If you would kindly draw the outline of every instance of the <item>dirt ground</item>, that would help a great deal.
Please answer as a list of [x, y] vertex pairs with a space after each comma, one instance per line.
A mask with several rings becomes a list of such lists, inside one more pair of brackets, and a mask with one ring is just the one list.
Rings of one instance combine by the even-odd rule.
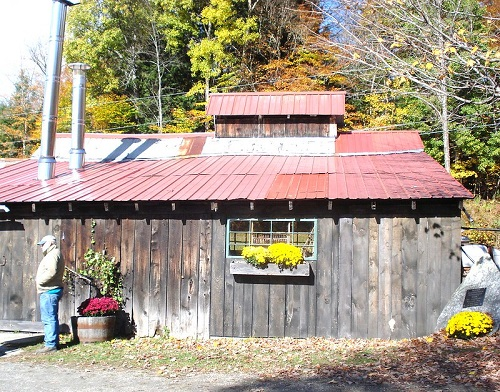
[[18, 354], [23, 353], [23, 345], [39, 343], [41, 335], [4, 334], [0, 332], [0, 392], [75, 392], [104, 392], [111, 391], [130, 392], [134, 391], [219, 392], [239, 391], [244, 392], [322, 392], [328, 391], [367, 392], [426, 391], [443, 392], [447, 391], [466, 392], [483, 392], [481, 389], [466, 387], [458, 383], [437, 389], [435, 385], [425, 387], [425, 383], [413, 384], [383, 385], [361, 379], [344, 382], [326, 377], [282, 378], [262, 378], [257, 375], [242, 373], [201, 373], [178, 376], [161, 376], [147, 371], [127, 370], [123, 369], [107, 370], [92, 368], [80, 368], [70, 367], [64, 364], [36, 364], [17, 360]]
[[175, 378], [168, 378], [140, 372], [101, 370], [97, 373], [88, 369], [76, 369], [68, 368], [62, 365], [35, 365], [27, 363], [18, 363], [9, 359], [0, 359], [0, 392], [30, 392], [34, 391], [43, 392], [96, 392], [119, 391], [123, 392], [158, 391], [192, 392], [196, 391], [219, 392], [239, 391], [246, 392], [319, 392], [332, 391], [365, 392], [384, 391], [388, 392], [405, 391], [480, 391], [476, 389], [469, 389], [458, 384], [439, 389], [408, 385], [403, 388], [399, 386], [365, 384], [363, 381], [349, 385], [338, 385], [327, 379], [317, 378], [310, 378], [299, 380], [269, 379], [261, 379], [249, 374], [238, 374], [204, 373]]

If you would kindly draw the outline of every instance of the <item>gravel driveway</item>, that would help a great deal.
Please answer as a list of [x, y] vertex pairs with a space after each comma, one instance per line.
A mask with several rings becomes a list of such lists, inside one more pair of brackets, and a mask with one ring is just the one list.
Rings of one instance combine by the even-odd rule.
[[[483, 390], [469, 388], [457, 383], [444, 388], [426, 387], [421, 382], [417, 385], [381, 385], [361, 379], [347, 383], [343, 383], [324, 377], [311, 377], [298, 379], [276, 378], [264, 379], [256, 375], [241, 373], [192, 373], [180, 376], [161, 376], [147, 371], [127, 370], [101, 370], [69, 367], [62, 363], [49, 365], [24, 362], [16, 360], [16, 353], [22, 352], [22, 348], [12, 345], [13, 337], [23, 339], [23, 335], [7, 335], [0, 333], [0, 392], [99, 392], [118, 391], [122, 392], [159, 391], [188, 392], [227, 392], [231, 391], [246, 392], [336, 392], [340, 391], [353, 392], [371, 392], [380, 391], [384, 392], [409, 391], [413, 392], [430, 391], [478, 392]], [[41, 337], [27, 335], [31, 341]]]

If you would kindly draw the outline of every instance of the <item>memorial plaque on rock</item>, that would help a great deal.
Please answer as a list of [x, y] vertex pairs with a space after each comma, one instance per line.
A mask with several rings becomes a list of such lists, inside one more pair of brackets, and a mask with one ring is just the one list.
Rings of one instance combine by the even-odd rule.
[[476, 306], [482, 306], [484, 301], [486, 290], [486, 288], [479, 288], [475, 289], [468, 289], [466, 292], [464, 301], [463, 306], [463, 308], [466, 308]]
[[457, 313], [464, 311], [478, 311], [490, 314], [494, 321], [494, 331], [498, 331], [500, 324], [500, 269], [490, 256], [484, 256], [472, 266], [468, 274], [454, 293], [437, 320], [437, 330], [441, 330], [445, 328], [450, 318]]

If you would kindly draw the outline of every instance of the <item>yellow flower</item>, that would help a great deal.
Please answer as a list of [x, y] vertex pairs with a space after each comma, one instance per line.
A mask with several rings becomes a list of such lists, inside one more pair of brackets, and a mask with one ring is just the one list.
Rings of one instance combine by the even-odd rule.
[[481, 312], [473, 311], [464, 311], [454, 315], [449, 321], [446, 328], [446, 333], [451, 337], [466, 339], [485, 335], [491, 332], [493, 327], [493, 321], [490, 315]]

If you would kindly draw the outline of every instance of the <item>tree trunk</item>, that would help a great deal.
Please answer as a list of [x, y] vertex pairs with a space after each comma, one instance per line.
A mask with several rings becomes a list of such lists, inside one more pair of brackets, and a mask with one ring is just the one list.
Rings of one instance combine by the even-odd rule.
[[442, 83], [441, 102], [441, 117], [443, 133], [443, 142], [444, 164], [445, 169], [448, 173], [451, 171], [450, 154], [449, 129], [449, 119], [448, 108], [447, 104], [448, 102], [445, 83]]

